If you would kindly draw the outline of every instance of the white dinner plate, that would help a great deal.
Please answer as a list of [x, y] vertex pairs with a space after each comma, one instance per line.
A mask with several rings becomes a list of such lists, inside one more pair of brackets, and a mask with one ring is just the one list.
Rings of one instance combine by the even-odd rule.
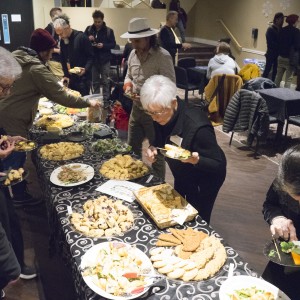
[[[114, 242], [105, 242], [92, 246], [81, 258], [81, 263], [80, 267], [82, 269], [93, 266], [99, 264], [98, 254], [101, 249], [105, 249], [109, 252], [110, 243], [114, 243]], [[95, 282], [97, 279], [97, 275], [92, 275], [90, 276], [83, 276], [84, 281], [89, 287], [91, 289], [96, 293], [101, 296], [108, 299], [117, 300], [126, 300], [138, 298], [146, 292], [147, 292], [149, 288], [145, 288], [143, 292], [127, 297], [115, 296], [105, 291], [98, 286]], [[154, 274], [155, 272], [151, 262], [147, 255], [137, 248], [125, 243], [117, 242], [116, 243], [125, 245], [125, 247], [130, 248], [137, 253], [142, 262], [141, 268], [149, 270], [151, 271], [148, 273]], [[147, 284], [153, 282], [151, 278], [146, 279]]]
[[239, 290], [244, 288], [255, 287], [262, 290], [273, 293], [275, 300], [291, 300], [289, 297], [275, 286], [268, 282], [262, 279], [250, 276], [242, 275], [238, 275], [240, 276], [233, 276], [225, 281], [221, 286], [219, 293], [219, 299], [222, 300], [230, 300], [230, 299], [229, 295], [233, 293], [235, 290]]
[[57, 168], [51, 173], [50, 180], [53, 184], [60, 186], [67, 187], [71, 187], [81, 185], [91, 180], [94, 176], [94, 171], [93, 167], [86, 164], [78, 163], [74, 163], [70, 164], [63, 165], [65, 166], [70, 167], [79, 166], [79, 168], [76, 168], [76, 170], [80, 170], [86, 174], [86, 179], [79, 182], [73, 183], [68, 183], [70, 184], [65, 183], [58, 179], [58, 174], [62, 171], [62, 167], [59, 167]]

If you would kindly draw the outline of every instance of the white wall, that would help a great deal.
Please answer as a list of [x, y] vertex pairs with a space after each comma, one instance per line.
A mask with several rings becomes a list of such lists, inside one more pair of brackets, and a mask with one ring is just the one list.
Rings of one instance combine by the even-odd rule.
[[[120, 38], [120, 35], [127, 31], [128, 27], [128, 23], [131, 18], [138, 17], [144, 17], [149, 19], [150, 26], [153, 28], [159, 28], [160, 22], [165, 20], [166, 11], [162, 9], [129, 9], [119, 8], [121, 9], [113, 8], [101, 8], [105, 16], [104, 19], [108, 26], [112, 28], [114, 31], [117, 43], [121, 45], [125, 45], [126, 40]], [[95, 8], [63, 7], [63, 12], [67, 14], [70, 18], [70, 22], [73, 29], [84, 31], [88, 25], [90, 25], [93, 23], [92, 14]], [[33, 0], [39, 3], [37, 6], [36, 4], [34, 9], [35, 23], [35, 28], [42, 28], [46, 27], [50, 20], [49, 12], [52, 7], [47, 0]]]

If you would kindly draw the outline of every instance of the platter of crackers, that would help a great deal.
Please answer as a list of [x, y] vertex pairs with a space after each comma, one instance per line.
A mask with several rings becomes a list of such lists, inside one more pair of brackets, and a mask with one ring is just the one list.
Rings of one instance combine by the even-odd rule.
[[115, 200], [111, 199], [106, 196], [101, 196], [95, 199], [86, 201], [83, 206], [83, 212], [79, 213], [75, 212], [71, 214], [71, 222], [75, 229], [83, 234], [87, 236], [100, 238], [105, 237], [119, 236], [131, 229], [134, 223], [134, 216], [131, 210], [127, 206], [123, 204], [121, 200]]
[[152, 263], [157, 272], [164, 275], [170, 279], [183, 281], [185, 282], [206, 280], [216, 275], [221, 270], [227, 259], [226, 249], [218, 238], [213, 235], [209, 235], [206, 233], [189, 227], [187, 230], [183, 230], [172, 228], [169, 229], [170, 233], [163, 233], [159, 235], [155, 247], [151, 248], [149, 252]]
[[173, 226], [177, 224], [187, 222], [193, 220], [199, 212], [195, 208], [186, 202], [186, 201], [170, 184], [166, 183], [166, 184], [157, 185], [155, 186], [142, 188], [134, 192], [136, 198], [138, 203], [139, 203], [160, 229], [161, 229]]

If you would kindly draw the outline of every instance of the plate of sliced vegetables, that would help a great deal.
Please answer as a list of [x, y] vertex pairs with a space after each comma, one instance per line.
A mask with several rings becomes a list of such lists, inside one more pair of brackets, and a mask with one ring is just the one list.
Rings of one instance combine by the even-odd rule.
[[256, 299], [279, 300], [291, 300], [286, 294], [277, 288], [277, 287], [262, 279], [250, 276], [242, 275], [237, 276], [233, 276], [227, 279], [221, 286], [219, 293], [219, 300], [252, 300]]
[[154, 270], [150, 259], [140, 250], [136, 247], [125, 243], [117, 242], [105, 242], [93, 246], [82, 256], [80, 268], [81, 268], [83, 278], [86, 283], [94, 292], [107, 299], [120, 300], [138, 298], [147, 291], [149, 287], [154, 281], [154, 279], [157, 275]]
[[[296, 267], [300, 268], [300, 243], [299, 241], [295, 242], [290, 242], [275, 240], [277, 244], [277, 250], [276, 248], [273, 241], [268, 242], [265, 246], [263, 250], [264, 255], [271, 261], [275, 263], [283, 266]], [[278, 248], [279, 254], [277, 251]]]

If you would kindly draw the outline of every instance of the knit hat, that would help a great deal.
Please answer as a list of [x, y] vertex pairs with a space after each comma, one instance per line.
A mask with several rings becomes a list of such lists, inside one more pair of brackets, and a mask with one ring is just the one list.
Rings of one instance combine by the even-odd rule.
[[289, 25], [293, 25], [298, 21], [299, 17], [299, 16], [295, 14], [292, 14], [286, 17], [286, 21]]
[[30, 43], [30, 48], [38, 52], [49, 50], [53, 48], [58, 44], [50, 34], [49, 32], [43, 29], [39, 28], [39, 29], [34, 30], [31, 36]]

